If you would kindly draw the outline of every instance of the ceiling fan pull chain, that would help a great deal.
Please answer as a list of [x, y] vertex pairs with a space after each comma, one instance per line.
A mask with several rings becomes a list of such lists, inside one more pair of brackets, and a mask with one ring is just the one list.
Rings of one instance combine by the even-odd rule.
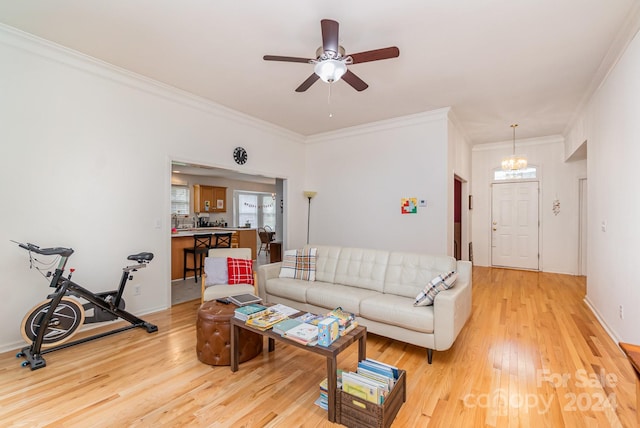
[[331, 91], [332, 85], [331, 83], [327, 86], [329, 86], [328, 99], [327, 98], [328, 103], [329, 117], [332, 118], [333, 116], [331, 110]]

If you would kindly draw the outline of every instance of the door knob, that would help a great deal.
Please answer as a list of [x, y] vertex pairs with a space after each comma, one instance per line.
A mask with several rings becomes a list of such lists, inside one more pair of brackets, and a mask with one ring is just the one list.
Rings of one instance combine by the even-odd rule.
[[495, 227], [492, 228], [493, 231], [497, 231], [497, 228]]

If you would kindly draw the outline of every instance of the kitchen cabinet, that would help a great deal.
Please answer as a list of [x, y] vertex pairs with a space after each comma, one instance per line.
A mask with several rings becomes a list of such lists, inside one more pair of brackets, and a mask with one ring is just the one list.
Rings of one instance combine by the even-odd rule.
[[194, 185], [193, 197], [194, 205], [194, 212], [199, 213], [226, 213], [226, 187], [211, 186], [205, 185]]

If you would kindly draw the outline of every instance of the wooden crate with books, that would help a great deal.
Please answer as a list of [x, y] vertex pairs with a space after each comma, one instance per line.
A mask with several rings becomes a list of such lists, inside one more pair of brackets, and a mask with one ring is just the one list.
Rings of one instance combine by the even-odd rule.
[[369, 428], [386, 428], [390, 427], [401, 406], [406, 400], [406, 371], [393, 367], [395, 374], [394, 378], [389, 380], [389, 387], [388, 391], [378, 382], [380, 393], [375, 392], [374, 383], [369, 384], [370, 390], [355, 385], [349, 386], [348, 374], [346, 381], [344, 372], [342, 376], [342, 389], [337, 391], [336, 404], [336, 410], [337, 422], [348, 427]]

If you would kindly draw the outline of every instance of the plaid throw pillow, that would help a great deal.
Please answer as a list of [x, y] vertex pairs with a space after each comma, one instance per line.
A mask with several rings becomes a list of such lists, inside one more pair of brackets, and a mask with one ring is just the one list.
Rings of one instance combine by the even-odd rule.
[[422, 292], [416, 297], [416, 301], [414, 302], [414, 306], [427, 306], [432, 305], [437, 294], [441, 291], [452, 288], [457, 278], [457, 273], [453, 271], [445, 274], [439, 275], [430, 281]]
[[307, 249], [293, 250], [288, 250], [284, 252], [279, 278], [292, 278], [310, 281], [315, 281], [316, 260], [317, 248], [305, 248]]
[[231, 258], [227, 258], [228, 276], [228, 283], [232, 285], [237, 284], [247, 284], [254, 285], [254, 279], [252, 267], [254, 261], [250, 260]]

